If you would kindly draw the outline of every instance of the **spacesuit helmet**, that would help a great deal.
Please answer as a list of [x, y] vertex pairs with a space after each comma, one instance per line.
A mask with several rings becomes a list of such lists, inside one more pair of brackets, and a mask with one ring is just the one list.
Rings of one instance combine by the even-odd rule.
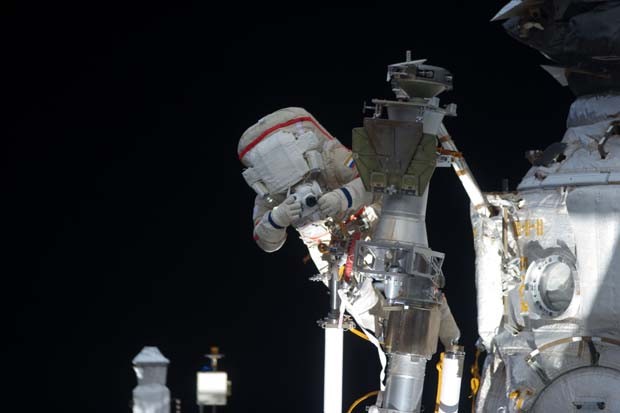
[[290, 107], [281, 109], [266, 116], [250, 127], [242, 134], [238, 146], [238, 158], [246, 168], [242, 174], [249, 186], [253, 188], [258, 195], [265, 198], [272, 195], [285, 194], [301, 182], [307, 180], [309, 176], [316, 175], [323, 167], [323, 161], [321, 153], [325, 142], [334, 139], [316, 119], [303, 108]]

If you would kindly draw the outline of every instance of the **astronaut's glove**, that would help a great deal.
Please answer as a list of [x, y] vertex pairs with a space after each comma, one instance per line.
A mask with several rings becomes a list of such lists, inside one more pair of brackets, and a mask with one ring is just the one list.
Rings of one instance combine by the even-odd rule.
[[328, 217], [335, 217], [339, 214], [346, 209], [346, 200], [342, 191], [343, 190], [338, 189], [327, 193], [321, 196], [318, 201], [319, 209], [323, 216]]
[[290, 196], [281, 203], [281, 204], [272, 209], [272, 210], [269, 214], [269, 221], [275, 228], [280, 229], [287, 227], [293, 222], [297, 220], [301, 217], [302, 208], [301, 203], [294, 198], [294, 196]]

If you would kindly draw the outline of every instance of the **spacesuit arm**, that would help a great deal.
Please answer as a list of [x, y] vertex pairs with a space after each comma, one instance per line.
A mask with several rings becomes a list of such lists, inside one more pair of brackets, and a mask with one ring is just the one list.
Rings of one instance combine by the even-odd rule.
[[342, 186], [350, 196], [351, 200], [347, 199], [347, 207], [353, 210], [354, 212], [358, 210], [362, 207], [373, 203], [373, 194], [367, 191], [366, 190], [362, 181], [360, 177], [356, 177], [348, 183]]
[[286, 239], [286, 227], [279, 226], [269, 217], [272, 209], [263, 198], [257, 196], [255, 200], [253, 215], [254, 228], [253, 237], [259, 247], [266, 252], [274, 252], [281, 248]]
[[328, 153], [328, 159], [327, 172], [333, 175], [341, 187], [336, 190], [341, 198], [342, 211], [350, 209], [354, 212], [364, 206], [369, 205], [374, 201], [372, 193], [367, 192], [359, 175], [352, 156], [352, 152], [339, 142], [334, 140], [327, 143], [324, 151]]

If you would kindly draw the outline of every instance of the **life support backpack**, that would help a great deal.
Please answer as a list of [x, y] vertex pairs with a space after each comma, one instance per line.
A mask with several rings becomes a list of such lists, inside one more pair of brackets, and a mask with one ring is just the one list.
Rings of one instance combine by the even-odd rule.
[[285, 192], [292, 186], [311, 174], [320, 172], [323, 167], [323, 160], [321, 154], [324, 143], [334, 139], [309, 112], [301, 108], [289, 107], [269, 114], [247, 129], [241, 137], [238, 146], [238, 158], [247, 167], [242, 174], [247, 183], [262, 197]]

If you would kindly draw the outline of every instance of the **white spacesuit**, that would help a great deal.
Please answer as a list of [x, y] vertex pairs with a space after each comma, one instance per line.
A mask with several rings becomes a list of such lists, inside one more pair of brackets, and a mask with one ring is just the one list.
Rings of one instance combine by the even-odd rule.
[[[372, 225], [380, 212], [380, 200], [365, 190], [363, 182], [358, 176], [351, 151], [325, 130], [311, 114], [302, 108], [291, 107], [279, 110], [264, 117], [245, 131], [239, 141], [238, 154], [240, 160], [246, 168], [242, 173], [246, 181], [257, 193], [253, 210], [254, 238], [259, 247], [267, 252], [277, 251], [285, 243], [287, 227], [291, 225], [297, 230], [319, 272], [323, 274], [328, 271], [329, 263], [323, 259], [319, 244], [329, 244], [331, 235], [325, 223], [326, 218], [331, 217], [338, 222], [365, 207], [364, 216]], [[347, 311], [358, 314], [356, 321], [368, 330], [375, 332], [374, 317], [369, 312], [377, 303], [379, 298], [369, 279], [359, 289], [354, 303], [347, 304]], [[442, 308], [441, 339], [446, 346], [457, 340], [460, 334], [444, 298]]]
[[329, 244], [330, 234], [324, 220], [329, 217], [339, 221], [373, 202], [373, 196], [365, 188], [357, 173], [351, 152], [323, 128], [313, 116], [304, 109], [291, 107], [279, 110], [262, 118], [243, 133], [238, 146], [238, 158], [248, 168], [243, 171], [244, 180], [257, 192], [253, 213], [254, 227], [254, 238], [259, 247], [268, 252], [277, 251], [286, 241], [286, 228], [291, 225], [298, 231], [319, 271], [323, 274], [328, 268], [328, 263], [323, 260], [318, 248], [320, 243]]

